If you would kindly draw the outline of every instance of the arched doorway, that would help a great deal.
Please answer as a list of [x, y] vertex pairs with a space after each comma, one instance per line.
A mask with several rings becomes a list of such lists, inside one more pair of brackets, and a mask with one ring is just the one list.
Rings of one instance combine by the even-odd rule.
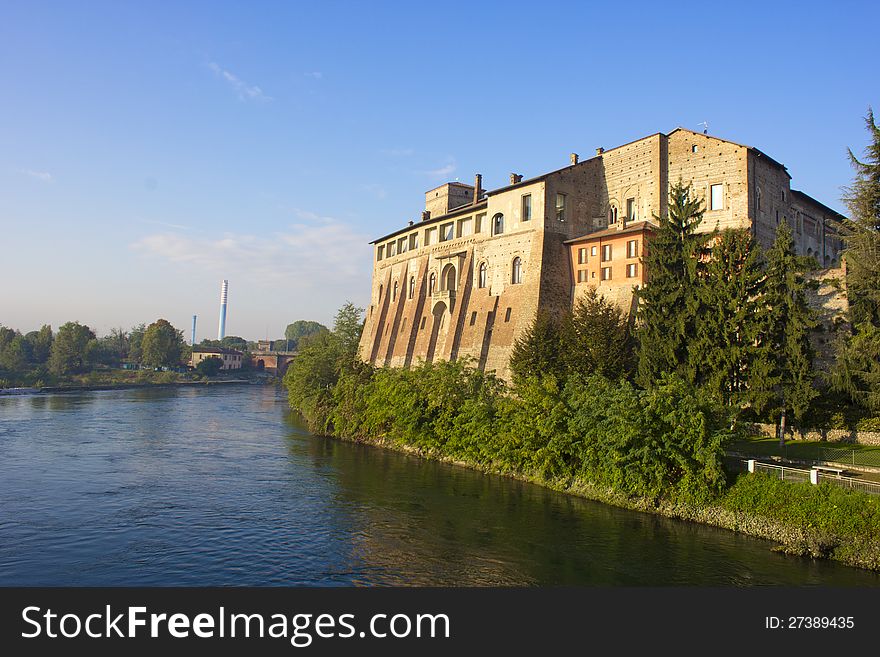
[[432, 313], [432, 320], [431, 335], [426, 357], [426, 361], [430, 363], [433, 362], [436, 349], [441, 330], [444, 328], [445, 318], [447, 311], [447, 307], [445, 303], [441, 301], [434, 305]]

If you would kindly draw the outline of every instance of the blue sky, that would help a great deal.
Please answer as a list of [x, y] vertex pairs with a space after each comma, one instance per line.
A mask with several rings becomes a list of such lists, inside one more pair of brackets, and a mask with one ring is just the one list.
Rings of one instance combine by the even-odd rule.
[[789, 166], [793, 186], [842, 211], [839, 189], [853, 178], [845, 148], [862, 149], [868, 142], [862, 119], [869, 104], [880, 110], [876, 44], [877, 2], [795, 3], [519, 3], [153, 2], [0, 2], [0, 272], [0, 324], [26, 330], [76, 319], [102, 333], [165, 317], [188, 335], [192, 314], [199, 315], [198, 339], [216, 336], [220, 280], [230, 279], [228, 333], [252, 339], [281, 336], [287, 323], [307, 318], [329, 324], [337, 307], [349, 299], [362, 306], [368, 302], [372, 240], [420, 216], [424, 191], [448, 179], [469, 182], [480, 171], [488, 188], [504, 185], [511, 170], [530, 176], [566, 165], [570, 151], [585, 155], [680, 125], [697, 130], [708, 120], [710, 134], [755, 146]]

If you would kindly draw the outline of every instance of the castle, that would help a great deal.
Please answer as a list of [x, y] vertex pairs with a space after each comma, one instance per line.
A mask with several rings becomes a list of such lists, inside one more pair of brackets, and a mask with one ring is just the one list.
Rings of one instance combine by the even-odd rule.
[[842, 246], [837, 228], [841, 215], [802, 192], [791, 189], [787, 168], [758, 149], [679, 127], [668, 134], [658, 133], [612, 149], [597, 148], [595, 157], [582, 161], [573, 152], [568, 166], [528, 179], [512, 173], [507, 186], [485, 191], [479, 174], [473, 186], [452, 181], [427, 192], [422, 218], [373, 241], [374, 255], [371, 296], [360, 345], [360, 358], [378, 366], [407, 367], [422, 361], [471, 357], [481, 367], [509, 380], [509, 359], [516, 340], [527, 330], [539, 308], [558, 313], [568, 310], [588, 285], [629, 310], [633, 301], [633, 290], [644, 283], [642, 260], [655, 227], [653, 217], [666, 215], [669, 185], [683, 179], [704, 199], [705, 212], [700, 230], [748, 228], [763, 247], [770, 247], [779, 221], [790, 223], [799, 254], [814, 256], [824, 267], [836, 266]]

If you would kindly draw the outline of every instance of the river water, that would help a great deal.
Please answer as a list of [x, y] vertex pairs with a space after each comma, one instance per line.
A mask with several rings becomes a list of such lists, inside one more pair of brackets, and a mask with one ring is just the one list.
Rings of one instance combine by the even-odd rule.
[[0, 585], [180, 585], [704, 585], [719, 586], [794, 585], [877, 586], [879, 576], [845, 566], [772, 553], [770, 543], [721, 530], [614, 508], [519, 482], [389, 451], [311, 435], [287, 408], [283, 392], [267, 385], [195, 388], [166, 388], [7, 397], [0, 397]]

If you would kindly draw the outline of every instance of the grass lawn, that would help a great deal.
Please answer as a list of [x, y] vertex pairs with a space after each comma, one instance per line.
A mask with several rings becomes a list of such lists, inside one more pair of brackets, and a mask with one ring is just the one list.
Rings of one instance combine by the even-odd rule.
[[777, 456], [788, 459], [815, 461], [832, 461], [852, 465], [859, 465], [880, 467], [880, 447], [849, 443], [837, 443], [814, 441], [787, 441], [781, 448], [776, 438], [762, 436], [734, 442], [728, 447], [728, 451], [742, 453], [750, 456], [761, 457]]

